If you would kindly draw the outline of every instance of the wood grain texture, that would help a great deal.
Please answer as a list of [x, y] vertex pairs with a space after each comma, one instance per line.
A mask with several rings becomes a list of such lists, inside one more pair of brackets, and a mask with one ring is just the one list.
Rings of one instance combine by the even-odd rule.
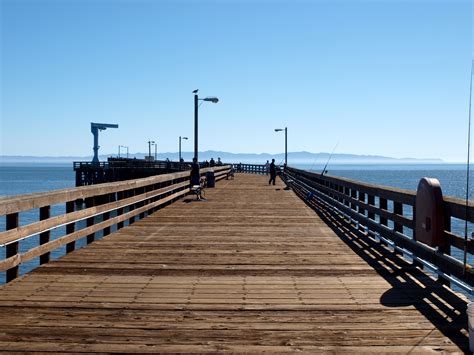
[[0, 349], [5, 351], [72, 352], [236, 352], [379, 353], [465, 352], [468, 345], [465, 311], [466, 300], [433, 280], [395, 254], [349, 234], [340, 236], [343, 226], [331, 228], [311, 209], [291, 191], [284, 190], [280, 180], [276, 186], [267, 186], [267, 176], [236, 174], [234, 180], [221, 180], [214, 189], [205, 189], [206, 201], [197, 201], [190, 196], [60, 259], [41, 266], [34, 271], [0, 288]]

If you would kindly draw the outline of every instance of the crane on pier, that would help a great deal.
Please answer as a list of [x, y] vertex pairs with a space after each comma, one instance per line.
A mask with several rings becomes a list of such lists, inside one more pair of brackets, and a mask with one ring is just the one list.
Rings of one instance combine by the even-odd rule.
[[99, 132], [108, 128], [119, 128], [118, 124], [117, 124], [95, 123], [91, 122], [91, 131], [94, 137], [94, 144], [93, 148], [94, 154], [92, 162], [94, 163], [98, 163], [99, 161], [98, 155], [99, 145]]

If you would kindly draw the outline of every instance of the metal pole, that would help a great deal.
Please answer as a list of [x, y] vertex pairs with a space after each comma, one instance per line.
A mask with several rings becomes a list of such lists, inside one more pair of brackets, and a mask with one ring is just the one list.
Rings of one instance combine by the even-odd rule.
[[155, 148], [155, 152], [154, 159], [156, 162], [157, 158], [157, 143], [154, 143]]
[[92, 162], [94, 163], [98, 163], [99, 161], [98, 155], [99, 145], [99, 130], [97, 127], [93, 127], [92, 126], [91, 131], [94, 137], [94, 143], [93, 150], [94, 154]]
[[472, 80], [474, 69], [474, 62], [471, 60], [471, 68], [470, 85], [469, 108], [468, 132], [467, 149], [467, 169], [466, 188], [465, 211], [465, 226], [464, 231], [465, 235], [464, 242], [463, 274], [467, 273], [466, 272], [467, 264], [467, 258], [468, 226], [468, 217], [469, 195], [469, 185], [470, 163], [470, 140], [471, 134], [470, 136], [471, 126], [471, 117], [472, 95]]
[[120, 158], [120, 154], [121, 152], [120, 151], [121, 145], [119, 145], [118, 148], [118, 158]]
[[129, 157], [129, 148], [127, 145], [126, 149], [127, 147], [127, 160]]
[[285, 127], [285, 169], [287, 166], [287, 127]]
[[181, 136], [179, 136], [179, 162], [181, 162]]
[[196, 93], [194, 96], [194, 159], [195, 157], [198, 162], [198, 96]]
[[148, 156], [150, 160], [151, 154], [151, 142], [149, 139], [148, 143], [149, 147], [149, 155]]

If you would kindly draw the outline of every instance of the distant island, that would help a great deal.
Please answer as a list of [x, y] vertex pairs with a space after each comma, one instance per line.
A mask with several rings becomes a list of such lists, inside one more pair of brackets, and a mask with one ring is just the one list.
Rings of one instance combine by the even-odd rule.
[[[396, 158], [374, 155], [337, 154], [333, 154], [331, 158], [331, 164], [375, 164], [380, 163], [389, 164], [412, 163], [444, 163], [443, 159], [433, 158], [427, 158], [423, 159], [415, 158]], [[273, 154], [265, 153], [234, 153], [219, 151], [209, 151], [199, 152], [199, 160], [204, 161], [212, 158], [216, 159], [220, 157], [222, 161], [234, 163], [248, 163], [263, 164], [268, 160], [274, 158], [277, 163], [282, 164], [284, 161], [284, 153]], [[0, 164], [17, 163], [71, 163], [74, 161], [92, 161], [92, 155], [88, 156], [14, 156], [4, 155], [0, 157]], [[289, 164], [325, 164], [330, 157], [330, 153], [324, 152], [314, 153], [302, 151], [300, 152], [289, 152], [288, 155]], [[178, 152], [157, 153], [157, 160], [165, 160], [178, 161]], [[143, 159], [147, 154], [138, 152], [128, 155], [131, 158]], [[183, 152], [182, 155], [185, 161], [191, 161], [194, 152]], [[100, 161], [106, 161], [108, 157], [117, 157], [117, 154], [99, 155]]]

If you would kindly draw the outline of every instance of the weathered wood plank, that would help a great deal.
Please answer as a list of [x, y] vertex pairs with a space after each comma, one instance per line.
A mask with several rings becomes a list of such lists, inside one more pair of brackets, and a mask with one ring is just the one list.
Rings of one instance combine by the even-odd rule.
[[431, 352], [462, 352], [467, 350], [467, 334], [465, 314], [466, 299], [454, 293], [410, 265], [400, 256], [373, 249], [362, 241], [349, 238], [342, 240], [308, 207], [290, 191], [283, 190], [283, 185], [267, 186], [266, 176], [237, 174], [234, 181], [222, 181], [206, 193], [207, 202], [186, 198], [62, 258], [51, 262], [0, 288], [0, 349], [5, 351], [72, 352], [214, 352], [227, 351], [252, 353], [265, 351], [282, 352], [418, 353]]

